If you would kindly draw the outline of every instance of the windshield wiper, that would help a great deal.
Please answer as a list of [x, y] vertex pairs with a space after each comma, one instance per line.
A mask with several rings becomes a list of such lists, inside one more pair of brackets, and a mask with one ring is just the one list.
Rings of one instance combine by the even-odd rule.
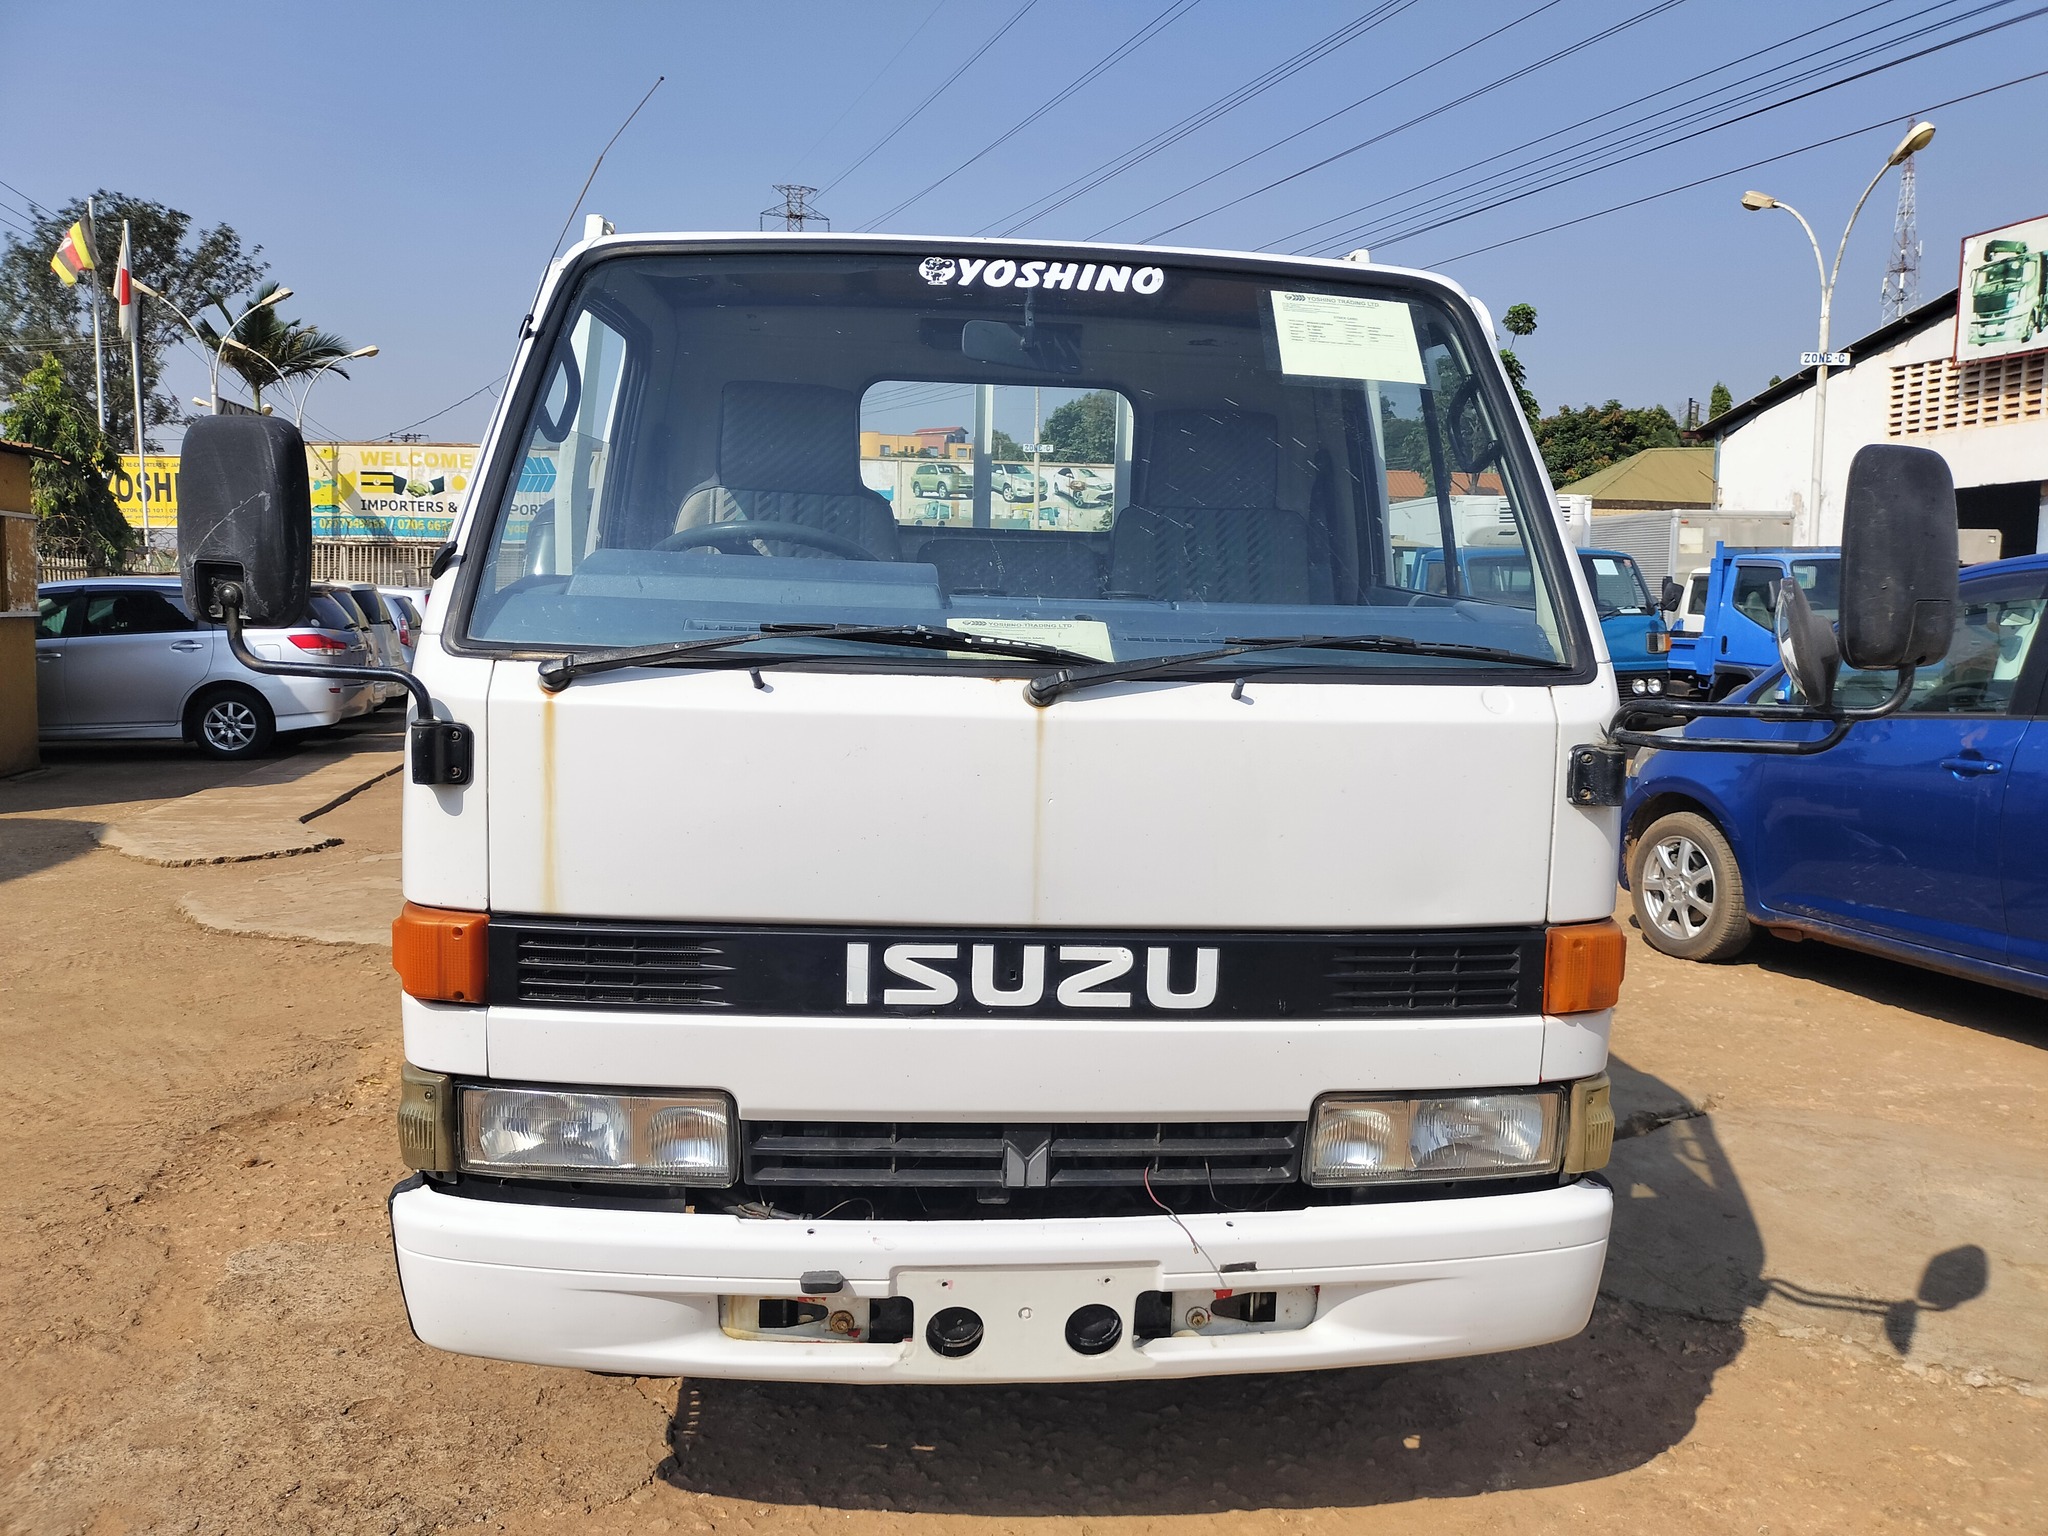
[[999, 636], [975, 634], [937, 626], [798, 623], [770, 623], [751, 631], [690, 640], [567, 655], [542, 663], [538, 675], [543, 689], [558, 693], [577, 677], [642, 665], [662, 665], [763, 640], [798, 638], [849, 639], [916, 649], [968, 652], [1028, 661], [1096, 663], [1097, 657], [1062, 647]]
[[1566, 666], [1553, 658], [1532, 656], [1503, 649], [1461, 643], [1420, 641], [1404, 636], [1373, 634], [1365, 635], [1302, 635], [1282, 637], [1228, 637], [1223, 646], [1209, 650], [1064, 669], [1036, 677], [1025, 687], [1028, 702], [1043, 708], [1065, 693], [1094, 685], [1176, 670], [1193, 664], [1259, 652], [1292, 649], [1337, 649], [1473, 660], [1555, 669]]

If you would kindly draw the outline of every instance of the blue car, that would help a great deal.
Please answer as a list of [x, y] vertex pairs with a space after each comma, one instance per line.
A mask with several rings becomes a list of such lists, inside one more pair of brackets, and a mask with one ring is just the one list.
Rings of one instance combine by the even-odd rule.
[[[2041, 996], [2048, 996], [2048, 647], [2040, 632], [2048, 598], [2048, 554], [1992, 563], [1963, 572], [1954, 641], [1941, 664], [1919, 670], [1905, 708], [1890, 717], [1857, 723], [1834, 748], [1809, 757], [1654, 750], [1638, 760], [1625, 808], [1624, 875], [1645, 940], [1666, 954], [1709, 962], [1738, 954], [1757, 925], [1832, 942]], [[1686, 732], [1777, 739], [1818, 736], [1825, 725], [1724, 720], [1696, 722]], [[1835, 698], [1849, 707], [1876, 704], [1891, 694], [1897, 675], [1843, 670]], [[1793, 699], [1793, 687], [1780, 670], [1761, 677], [1735, 697]]]

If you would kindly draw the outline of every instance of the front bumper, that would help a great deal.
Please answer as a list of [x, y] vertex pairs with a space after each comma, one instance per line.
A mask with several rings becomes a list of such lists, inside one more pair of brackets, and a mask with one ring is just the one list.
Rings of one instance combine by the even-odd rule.
[[[452, 1351], [521, 1362], [623, 1373], [830, 1382], [958, 1382], [1141, 1379], [1352, 1366], [1473, 1355], [1543, 1344], [1578, 1333], [1590, 1314], [1603, 1266], [1613, 1198], [1604, 1182], [1592, 1178], [1544, 1191], [1232, 1215], [946, 1222], [783, 1221], [491, 1201], [455, 1196], [409, 1180], [390, 1201], [397, 1264], [413, 1329], [424, 1343]], [[1317, 1286], [1314, 1320], [1295, 1331], [1153, 1338], [1085, 1357], [1064, 1344], [1060, 1322], [1077, 1287], [1093, 1286], [1128, 1319], [1138, 1292], [1232, 1285], [1241, 1290]], [[720, 1296], [795, 1296], [801, 1274], [837, 1269], [850, 1296], [920, 1298], [913, 1337], [898, 1344], [741, 1339], [721, 1331]], [[988, 1344], [964, 1358], [941, 1358], [924, 1343], [924, 1300], [937, 1287], [985, 1317]]]

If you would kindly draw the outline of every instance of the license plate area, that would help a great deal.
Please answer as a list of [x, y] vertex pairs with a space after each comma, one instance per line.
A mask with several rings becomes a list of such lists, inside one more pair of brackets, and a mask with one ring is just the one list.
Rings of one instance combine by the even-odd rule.
[[[1159, 1289], [1160, 1271], [1156, 1263], [1092, 1266], [1050, 1266], [1021, 1269], [901, 1269], [894, 1274], [894, 1293], [912, 1303], [917, 1321], [908, 1345], [915, 1359], [935, 1370], [956, 1370], [963, 1376], [1001, 1376], [1017, 1379], [1120, 1371], [1138, 1342], [1133, 1323], [1141, 1294]], [[978, 1336], [962, 1323], [961, 1313], [979, 1323]], [[1115, 1315], [1114, 1329], [1108, 1328], [1101, 1308]]]

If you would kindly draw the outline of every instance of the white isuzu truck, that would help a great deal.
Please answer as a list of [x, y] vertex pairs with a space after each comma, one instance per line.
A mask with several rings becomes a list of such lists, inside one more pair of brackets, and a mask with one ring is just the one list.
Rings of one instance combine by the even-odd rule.
[[[551, 267], [436, 582], [417, 659], [395, 961], [403, 983], [403, 1181], [389, 1200], [398, 1272], [417, 1336], [449, 1351], [600, 1371], [853, 1382], [1066, 1381], [1333, 1367], [1514, 1349], [1571, 1335], [1589, 1317], [1609, 1236], [1607, 1042], [1625, 943], [1612, 918], [1624, 753], [1672, 717], [1619, 719], [1612, 667], [1482, 308], [1444, 278], [1364, 264], [1148, 248], [802, 235], [598, 235]], [[213, 417], [187, 438], [181, 547], [188, 590], [231, 634], [303, 604], [308, 528], [294, 432], [277, 420]], [[1898, 510], [1868, 568], [1863, 662], [1941, 654], [1939, 584], [1900, 585]], [[999, 439], [1083, 465], [1114, 493], [1086, 518], [1017, 520], [994, 486]], [[938, 524], [895, 504], [864, 465], [907, 452], [959, 464], [956, 507]], [[1788, 652], [1821, 720], [1834, 640], [1788, 600]], [[1526, 552], [1527, 589], [1464, 591], [1461, 544]], [[1894, 449], [1885, 486], [1931, 456]]]

